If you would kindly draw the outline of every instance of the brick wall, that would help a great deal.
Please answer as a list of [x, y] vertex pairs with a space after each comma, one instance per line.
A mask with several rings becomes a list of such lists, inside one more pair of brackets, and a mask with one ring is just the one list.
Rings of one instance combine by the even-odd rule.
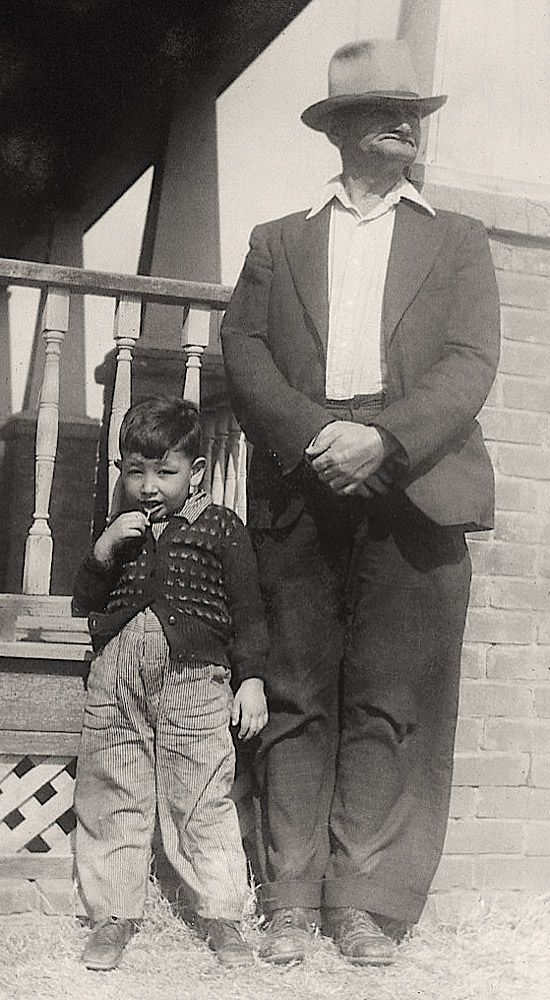
[[495, 467], [497, 506], [495, 531], [468, 536], [474, 572], [463, 659], [463, 670], [454, 785], [445, 854], [433, 887], [461, 903], [502, 892], [525, 890], [537, 893], [550, 892], [550, 341], [550, 245], [544, 240], [500, 238], [491, 241], [501, 297], [503, 334], [500, 372], [480, 419]]

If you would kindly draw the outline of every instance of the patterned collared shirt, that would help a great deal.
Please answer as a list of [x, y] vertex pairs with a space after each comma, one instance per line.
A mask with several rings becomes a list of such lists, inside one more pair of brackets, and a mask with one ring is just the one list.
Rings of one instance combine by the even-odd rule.
[[[194, 523], [205, 509], [212, 504], [212, 497], [205, 491], [199, 491], [199, 492], [189, 495], [181, 508], [170, 515], [170, 517], [181, 517], [187, 520], [190, 525]], [[159, 538], [171, 518], [167, 517], [151, 523], [151, 530], [156, 541]]]

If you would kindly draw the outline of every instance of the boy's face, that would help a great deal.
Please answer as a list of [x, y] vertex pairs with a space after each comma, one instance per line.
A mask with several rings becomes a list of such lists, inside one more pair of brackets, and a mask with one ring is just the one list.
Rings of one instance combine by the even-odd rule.
[[191, 486], [198, 486], [203, 478], [206, 461], [202, 456], [192, 460], [180, 451], [170, 448], [161, 459], [147, 458], [139, 453], [131, 453], [124, 456], [119, 466], [125, 492], [131, 503], [150, 516], [153, 521], [158, 520], [180, 509], [188, 497]]

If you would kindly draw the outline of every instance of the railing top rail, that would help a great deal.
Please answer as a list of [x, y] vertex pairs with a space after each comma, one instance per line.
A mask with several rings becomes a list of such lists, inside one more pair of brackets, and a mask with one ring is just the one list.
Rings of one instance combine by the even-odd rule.
[[153, 276], [133, 275], [87, 270], [68, 266], [5, 258], [0, 258], [0, 284], [45, 288], [64, 288], [75, 293], [117, 297], [121, 295], [135, 296], [145, 301], [169, 305], [182, 305], [193, 302], [198, 302], [217, 310], [225, 309], [232, 291], [231, 287], [219, 284], [196, 282]]

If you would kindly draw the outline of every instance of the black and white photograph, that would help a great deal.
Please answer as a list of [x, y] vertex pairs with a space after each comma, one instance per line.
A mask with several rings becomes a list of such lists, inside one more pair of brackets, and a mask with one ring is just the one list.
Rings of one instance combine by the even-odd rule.
[[0, 27], [0, 1000], [531, 1000], [545, 1000], [550, 978], [550, 0], [1, 0]]

